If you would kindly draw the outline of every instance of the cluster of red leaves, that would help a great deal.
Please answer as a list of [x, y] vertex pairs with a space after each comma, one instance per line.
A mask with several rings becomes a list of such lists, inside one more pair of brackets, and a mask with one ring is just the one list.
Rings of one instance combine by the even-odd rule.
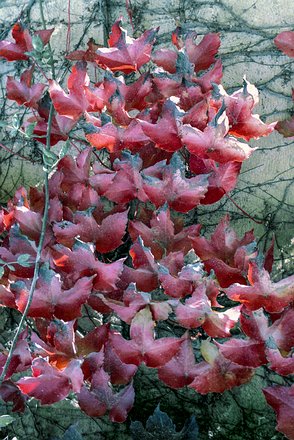
[[[220, 43], [219, 34], [208, 34], [198, 43], [194, 32], [185, 32], [178, 28], [172, 35], [173, 49], [161, 49], [151, 53], [157, 30], [149, 30], [137, 39], [128, 38], [118, 20], [113, 26], [108, 48], [98, 48], [92, 40], [88, 44], [88, 50], [72, 52], [67, 58], [77, 61], [68, 79], [66, 92], [52, 79], [48, 85], [49, 96], [41, 97], [46, 86], [32, 83], [33, 67], [23, 73], [20, 82], [8, 78], [7, 97], [34, 110], [35, 135], [47, 134], [49, 98], [56, 109], [52, 124], [51, 145], [67, 138], [74, 127], [84, 127], [86, 140], [98, 150], [105, 149], [104, 162], [92, 159], [92, 148], [84, 149], [75, 160], [69, 156], [62, 158], [49, 182], [50, 207], [41, 259], [41, 269], [28, 316], [34, 320], [35, 328], [22, 332], [0, 393], [4, 401], [13, 401], [15, 410], [23, 410], [27, 397], [34, 397], [44, 404], [54, 403], [74, 392], [82, 410], [91, 416], [101, 416], [107, 413], [112, 421], [123, 423], [134, 402], [133, 377], [141, 363], [157, 370], [160, 379], [172, 388], [190, 387], [199, 393], [221, 392], [249, 381], [257, 367], [265, 365], [281, 375], [293, 374], [294, 316], [292, 305], [294, 297], [294, 276], [277, 283], [271, 283], [272, 247], [262, 261], [255, 247], [253, 231], [247, 232], [241, 240], [230, 227], [228, 215], [223, 218], [209, 240], [201, 235], [201, 225], [185, 225], [186, 214], [201, 204], [213, 204], [235, 187], [242, 163], [253, 151], [244, 141], [267, 135], [275, 128], [264, 123], [252, 112], [258, 100], [256, 88], [245, 81], [242, 89], [229, 96], [219, 84], [222, 77], [221, 60], [216, 58]], [[36, 249], [40, 236], [45, 195], [43, 190], [31, 188], [29, 194], [21, 188], [5, 210], [0, 211], [0, 230], [3, 234], [0, 258], [5, 264], [0, 286], [0, 305], [23, 312], [31, 285]], [[287, 422], [294, 410], [289, 403], [292, 388], [265, 389], [266, 399], [278, 412], [279, 429], [292, 439], [294, 434]], [[16, 43], [0, 42], [0, 54], [9, 60], [22, 59], [30, 48], [30, 35], [17, 24], [12, 32]], [[88, 314], [90, 307], [109, 323], [98, 325], [86, 334], [81, 334], [79, 324]], [[104, 71], [103, 79], [92, 87], [87, 72], [87, 62]], [[130, 327], [128, 337], [110, 324], [113, 314]], [[160, 329], [175, 323], [182, 330], [181, 337], [163, 335]], [[33, 374], [13, 382], [13, 374], [29, 369]], [[25, 267], [16, 263], [23, 253], [29, 256]], [[0, 368], [6, 362], [7, 353], [4, 349], [0, 357]], [[152, 62], [157, 66], [152, 72], [145, 65]], [[224, 299], [230, 306], [221, 306]]]

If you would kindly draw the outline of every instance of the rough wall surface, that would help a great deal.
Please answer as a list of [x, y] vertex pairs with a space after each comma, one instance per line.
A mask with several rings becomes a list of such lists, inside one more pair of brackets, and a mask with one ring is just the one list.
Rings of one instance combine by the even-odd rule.
[[[107, 0], [70, 0], [71, 49], [84, 46], [91, 36], [100, 44], [104, 44], [111, 25], [119, 15], [124, 15], [127, 29], [131, 31], [125, 4], [130, 3], [135, 31], [139, 33], [149, 27], [160, 26], [158, 44], [168, 44], [170, 32], [178, 24], [184, 23], [201, 34], [218, 31], [222, 39], [221, 54], [224, 66], [224, 85], [230, 92], [241, 86], [243, 75], [260, 89], [260, 104], [257, 111], [268, 122], [288, 117], [292, 110], [291, 88], [294, 84], [294, 63], [275, 48], [272, 41], [280, 31], [294, 29], [294, 1], [287, 0], [134, 0], [130, 2]], [[198, 221], [207, 225], [207, 231], [214, 227], [225, 211], [231, 213], [234, 225], [242, 232], [254, 227], [263, 244], [268, 244], [274, 231], [277, 243], [276, 262], [280, 272], [290, 272], [293, 265], [290, 260], [291, 250], [290, 241], [294, 234], [294, 179], [293, 140], [286, 140], [277, 132], [269, 137], [249, 144], [259, 148], [244, 165], [238, 186], [231, 195], [234, 200], [253, 217], [264, 223], [255, 224], [236, 208], [229, 199], [224, 199], [208, 213], [207, 206], [198, 210]], [[280, 439], [284, 437], [274, 431], [274, 414], [266, 405], [260, 390], [260, 384], [270, 380], [262, 371], [252, 384], [223, 394], [200, 399], [193, 394], [175, 392], [159, 385], [150, 375], [138, 376], [136, 386], [141, 391], [137, 402], [142, 409], [144, 398], [148, 403], [148, 408], [160, 401], [173, 402], [175, 415], [179, 410], [175, 402], [180, 401], [182, 416], [196, 413], [206, 430], [203, 438], [243, 440], [242, 429], [250, 439]], [[105, 421], [84, 418], [74, 405], [67, 403], [55, 407], [38, 409], [33, 405], [25, 417], [18, 417], [9, 436], [9, 440], [16, 434], [18, 440], [29, 439], [49, 439], [60, 435], [67, 426], [78, 421], [86, 439], [129, 439], [126, 425], [110, 425]], [[1, 149], [0, 156], [0, 202], [5, 202], [17, 187], [23, 184], [27, 187], [41, 180], [42, 172], [37, 145], [23, 139], [16, 133], [12, 134], [11, 129], [0, 127], [0, 142], [7, 148], [24, 156], [27, 160]], [[0, 0], [0, 39], [6, 38], [12, 25], [20, 15], [32, 29], [41, 28], [38, 0]], [[56, 53], [65, 51], [69, 13], [68, 0], [43, 0], [45, 16], [49, 28], [54, 25], [53, 46]], [[5, 78], [7, 74], [19, 74], [21, 67], [20, 63], [2, 63], [0, 67], [2, 86], [0, 93], [0, 121], [10, 121], [15, 107], [5, 99]], [[0, 315], [3, 324], [2, 331], [11, 317]], [[155, 385], [150, 396], [150, 380]], [[139, 417], [138, 410], [133, 417]], [[0, 413], [6, 410], [0, 407]]]

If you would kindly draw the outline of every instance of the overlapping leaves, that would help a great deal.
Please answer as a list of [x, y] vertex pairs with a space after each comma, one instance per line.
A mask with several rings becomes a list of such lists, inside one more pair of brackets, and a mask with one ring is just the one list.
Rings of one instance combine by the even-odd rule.
[[[24, 125], [34, 124], [32, 135], [43, 142], [48, 129], [50, 103], [55, 107], [55, 113], [51, 122], [51, 145], [73, 137], [72, 131], [81, 128], [86, 132], [81, 144], [90, 143], [74, 160], [70, 155], [57, 160], [49, 184], [50, 206], [38, 280], [28, 315], [34, 323], [33, 329], [24, 331], [18, 343], [0, 393], [3, 400], [13, 402], [15, 410], [24, 410], [26, 398], [34, 397], [44, 404], [54, 403], [75, 393], [80, 408], [92, 417], [108, 414], [111, 421], [124, 422], [134, 402], [132, 379], [141, 363], [158, 370], [159, 379], [172, 388], [190, 387], [200, 393], [221, 392], [249, 381], [257, 367], [265, 365], [282, 376], [293, 374], [293, 276], [274, 284], [270, 279], [273, 248], [269, 250], [264, 261], [258, 253], [252, 230], [239, 238], [231, 228], [228, 215], [222, 219], [209, 240], [201, 235], [201, 225], [186, 223], [186, 213], [193, 214], [199, 204], [213, 204], [235, 188], [242, 164], [255, 151], [245, 142], [273, 132], [274, 124], [264, 124], [253, 111], [258, 101], [257, 89], [245, 80], [241, 89], [230, 95], [221, 88], [222, 66], [217, 56], [220, 41], [219, 34], [207, 34], [199, 43], [196, 33], [179, 28], [171, 35], [175, 50], [160, 49], [151, 54], [158, 30], [149, 30], [137, 39], [128, 37], [119, 20], [113, 25], [107, 48], [101, 48], [90, 39], [87, 51], [74, 51], [66, 57], [76, 62], [67, 80], [67, 91], [57, 82], [50, 80], [48, 85], [33, 83], [34, 65], [22, 73], [20, 80], [8, 77], [7, 97], [34, 111]], [[29, 194], [21, 188], [6, 208], [0, 211], [1, 261], [0, 305], [23, 312], [31, 285], [36, 249], [40, 236], [44, 203], [43, 189], [31, 188]], [[13, 29], [14, 42], [0, 41], [0, 55], [8, 60], [28, 60], [36, 42], [18, 22]], [[292, 409], [285, 396], [292, 398], [291, 388], [276, 388], [264, 393], [278, 414], [278, 428], [291, 438], [293, 432], [286, 421]], [[82, 335], [80, 324], [90, 312], [107, 320]], [[101, 73], [99, 81], [92, 84], [88, 74], [88, 63], [92, 63]], [[114, 315], [124, 323], [124, 335], [110, 324]], [[37, 34], [43, 46], [47, 44], [52, 31], [41, 31]], [[181, 329], [180, 336], [167, 335], [171, 322]], [[13, 375], [29, 368], [32, 374], [15, 381]], [[3, 348], [0, 359], [1, 369], [7, 358], [7, 351]], [[222, 307], [224, 297], [229, 306]]]

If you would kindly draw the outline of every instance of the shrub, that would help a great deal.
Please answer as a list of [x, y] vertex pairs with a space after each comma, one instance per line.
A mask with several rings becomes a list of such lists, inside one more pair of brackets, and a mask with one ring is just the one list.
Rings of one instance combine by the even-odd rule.
[[[0, 304], [21, 312], [22, 318], [9, 353], [4, 349], [0, 357], [3, 381], [0, 391], [3, 400], [13, 402], [15, 411], [24, 411], [27, 398], [34, 397], [44, 404], [52, 404], [74, 393], [81, 409], [90, 416], [98, 417], [107, 414], [112, 422], [124, 422], [135, 400], [132, 380], [141, 362], [158, 371], [159, 379], [172, 388], [190, 387], [200, 394], [219, 393], [250, 381], [257, 367], [264, 365], [284, 377], [293, 373], [294, 276], [273, 284], [270, 277], [273, 261], [273, 244], [264, 256], [257, 250], [253, 231], [249, 231], [240, 239], [231, 228], [228, 215], [223, 218], [209, 239], [201, 235], [201, 226], [193, 221], [198, 205], [209, 205], [218, 201], [235, 187], [242, 164], [254, 151], [246, 142], [270, 134], [276, 124], [264, 124], [253, 111], [258, 99], [257, 89], [244, 78], [242, 88], [229, 96], [221, 85], [222, 65], [217, 55], [220, 44], [219, 34], [207, 34], [199, 43], [195, 33], [178, 28], [172, 34], [173, 49], [152, 50], [158, 29], [151, 29], [135, 40], [128, 37], [118, 21], [113, 25], [107, 48], [99, 48], [91, 39], [86, 50], [73, 51], [66, 58], [75, 62], [67, 81], [67, 93], [56, 80], [54, 60], [49, 41], [53, 30], [42, 30], [32, 35], [18, 22], [11, 32], [15, 42], [0, 41], [0, 55], [10, 61], [23, 60], [29, 64], [19, 79], [7, 78], [7, 97], [32, 111], [19, 131], [43, 144], [44, 188], [18, 189], [13, 200], [0, 212], [1, 260]], [[278, 414], [278, 430], [293, 439], [293, 387], [276, 386], [264, 390], [265, 398]], [[92, 309], [94, 328], [86, 332], [83, 323], [88, 316]], [[32, 83], [36, 69], [44, 76], [45, 83]], [[98, 79], [94, 83], [89, 79], [87, 68], [93, 66]], [[70, 145], [80, 150], [76, 158], [66, 154]], [[51, 147], [62, 145], [57, 155]], [[171, 331], [171, 325], [177, 325], [177, 335]], [[30, 326], [24, 326], [26, 317], [30, 318]]]

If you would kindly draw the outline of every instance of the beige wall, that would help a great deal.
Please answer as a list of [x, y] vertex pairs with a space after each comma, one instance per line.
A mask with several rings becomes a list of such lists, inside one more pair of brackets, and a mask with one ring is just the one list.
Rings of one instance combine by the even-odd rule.
[[[282, 30], [294, 29], [294, 2], [289, 0], [201, 0], [197, 1], [179, 0], [131, 0], [134, 28], [139, 32], [149, 27], [160, 26], [158, 44], [169, 43], [170, 33], [178, 23], [185, 23], [200, 34], [210, 31], [220, 31], [222, 40], [221, 54], [224, 66], [224, 85], [230, 90], [240, 87], [244, 73], [250, 82], [256, 83], [260, 91], [260, 104], [257, 110], [267, 122], [286, 117], [292, 109], [291, 92], [294, 74], [293, 62], [276, 49], [272, 40]], [[293, 141], [285, 140], [278, 132], [267, 138], [249, 144], [260, 147], [244, 165], [238, 187], [232, 196], [239, 205], [254, 217], [265, 221], [264, 225], [258, 225], [245, 218], [241, 212], [237, 210], [229, 200], [222, 200], [216, 213], [214, 205], [211, 209], [214, 215], [207, 215], [207, 207], [199, 208], [199, 221], [212, 226], [225, 211], [231, 212], [236, 226], [241, 231], [255, 227], [258, 236], [269, 240], [273, 230], [287, 260], [290, 253], [289, 243], [294, 234], [294, 225], [293, 216], [294, 204]], [[125, 1], [95, 0], [71, 0], [71, 45], [72, 49], [82, 38], [82, 47], [92, 35], [97, 42], [103, 44], [110, 26], [120, 14], [126, 18], [126, 27], [130, 30]], [[15, 186], [32, 184], [40, 179], [41, 167], [16, 158], [12, 161], [6, 161], [0, 164], [0, 199], [5, 201]], [[38, 1], [10, 0], [1, 0], [0, 5], [0, 29], [4, 31], [2, 40], [24, 7], [24, 19], [28, 21], [32, 28], [41, 28]], [[52, 38], [55, 51], [62, 52], [65, 48], [68, 17], [67, 0], [45, 0], [44, 5], [45, 17], [49, 26], [55, 26], [55, 32]], [[24, 143], [22, 139], [11, 140], [7, 132], [2, 130], [0, 137], [1, 142], [10, 148], [18, 149], [23, 147]], [[1, 64], [2, 79], [17, 67], [16, 63]], [[2, 102], [2, 116], [12, 111], [11, 104], [4, 101], [5, 90], [1, 91], [0, 98]], [[23, 154], [27, 156], [34, 155], [34, 147], [29, 143], [25, 148]], [[7, 157], [8, 153], [1, 152], [2, 157]], [[281, 259], [281, 250], [275, 255]], [[289, 260], [284, 267], [289, 269]]]

